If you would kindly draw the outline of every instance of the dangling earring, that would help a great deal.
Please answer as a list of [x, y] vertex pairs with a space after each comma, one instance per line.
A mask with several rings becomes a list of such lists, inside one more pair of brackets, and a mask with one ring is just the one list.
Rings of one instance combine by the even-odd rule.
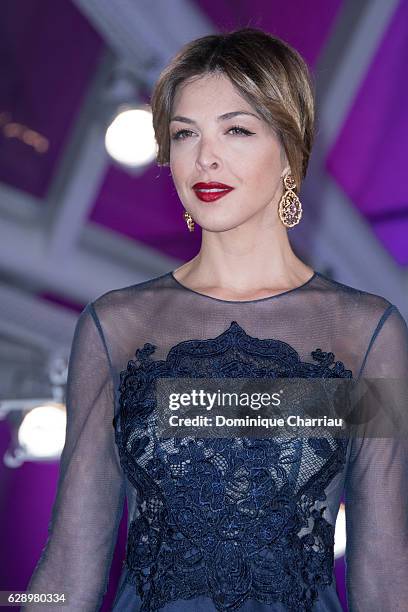
[[279, 208], [278, 210], [279, 216], [284, 226], [290, 228], [299, 223], [302, 217], [302, 205], [297, 195], [295, 194], [294, 189], [296, 189], [296, 184], [293, 176], [289, 173], [284, 178], [284, 185], [286, 189], [279, 203]]
[[193, 233], [194, 229], [195, 224], [193, 219], [190, 214], [186, 211], [185, 210], [183, 216], [186, 221], [189, 231]]

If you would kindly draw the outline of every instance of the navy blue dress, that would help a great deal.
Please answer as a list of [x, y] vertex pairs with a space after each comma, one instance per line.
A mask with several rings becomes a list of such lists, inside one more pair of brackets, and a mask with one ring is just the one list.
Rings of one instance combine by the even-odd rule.
[[408, 328], [397, 307], [383, 297], [341, 284], [317, 272], [300, 287], [272, 296], [250, 301], [224, 301], [186, 288], [170, 272], [146, 282], [111, 291], [88, 303], [78, 319], [70, 357], [67, 390], [67, 436], [60, 464], [60, 474], [47, 543], [28, 587], [35, 592], [65, 591], [70, 596], [65, 611], [98, 611], [102, 605], [125, 498], [129, 509], [126, 554], [113, 608], [114, 612], [230, 612], [341, 612], [334, 574], [334, 532], [341, 496], [345, 493], [347, 546], [346, 551], [348, 604], [350, 612], [405, 611], [408, 600], [408, 449], [406, 438], [327, 438], [322, 442], [307, 438], [195, 437], [161, 438], [157, 431], [154, 383], [159, 377], [224, 378], [254, 377], [369, 378], [408, 380]]

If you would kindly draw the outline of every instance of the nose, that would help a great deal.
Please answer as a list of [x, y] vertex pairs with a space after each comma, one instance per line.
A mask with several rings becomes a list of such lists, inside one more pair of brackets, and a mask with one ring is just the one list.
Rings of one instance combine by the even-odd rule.
[[197, 166], [201, 169], [212, 168], [218, 168], [220, 165], [220, 158], [216, 153], [213, 144], [209, 141], [203, 139], [199, 145], [198, 150], [196, 162]]

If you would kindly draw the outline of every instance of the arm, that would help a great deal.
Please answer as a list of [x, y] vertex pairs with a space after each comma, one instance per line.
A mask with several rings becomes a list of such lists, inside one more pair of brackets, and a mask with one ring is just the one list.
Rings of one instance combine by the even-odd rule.
[[[406, 433], [399, 438], [395, 436], [379, 437], [380, 429], [367, 428], [367, 435], [351, 439], [350, 459], [345, 480], [346, 541], [346, 583], [349, 612], [364, 612], [383, 611], [402, 612], [408, 610], [408, 442]], [[384, 413], [397, 403], [407, 432], [408, 410], [406, 389], [408, 381], [408, 328], [398, 309], [394, 306], [385, 312], [377, 327], [363, 365], [365, 378], [386, 379], [385, 384], [380, 384], [380, 405], [384, 407]]]
[[48, 539], [26, 590], [39, 593], [64, 592], [68, 600], [66, 605], [28, 605], [21, 609], [25, 612], [32, 612], [56, 610], [90, 612], [98, 611], [105, 593], [124, 500], [124, 477], [116, 454], [112, 421], [114, 410], [113, 380], [105, 347], [92, 315], [92, 307], [89, 303], [80, 314], [74, 333], [69, 362], [66, 397], [67, 423], [65, 445], [61, 456], [56, 496], [48, 529]]

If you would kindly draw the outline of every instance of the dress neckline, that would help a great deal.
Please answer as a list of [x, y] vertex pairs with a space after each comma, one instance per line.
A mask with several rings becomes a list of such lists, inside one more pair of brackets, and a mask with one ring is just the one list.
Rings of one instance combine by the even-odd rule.
[[252, 300], [227, 300], [201, 293], [193, 289], [186, 286], [176, 279], [174, 275], [174, 271], [170, 271], [168, 274], [173, 281], [175, 283], [179, 286], [185, 290], [195, 294], [203, 298], [220, 302], [230, 304], [247, 304], [261, 302], [281, 297], [294, 292], [303, 288], [310, 284], [320, 273], [313, 269], [313, 273], [310, 278], [300, 285], [286, 291], [276, 294]]

